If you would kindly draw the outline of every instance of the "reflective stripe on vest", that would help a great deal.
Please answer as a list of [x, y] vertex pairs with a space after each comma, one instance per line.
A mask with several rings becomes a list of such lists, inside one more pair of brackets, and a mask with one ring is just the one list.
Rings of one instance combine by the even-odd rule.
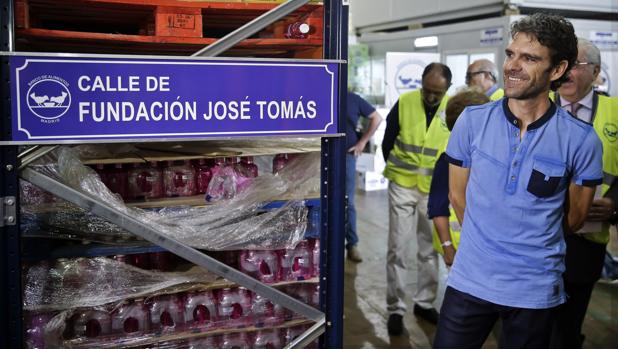
[[389, 162], [398, 167], [418, 174], [428, 176], [432, 176], [433, 174], [433, 170], [431, 169], [419, 168], [418, 166], [410, 164], [404, 162], [398, 158], [391, 152], [388, 159]]
[[415, 153], [424, 155], [432, 157], [436, 156], [438, 154], [438, 150], [437, 149], [427, 148], [423, 148], [419, 146], [410, 144], [406, 144], [401, 141], [402, 140], [396, 139], [395, 144], [401, 149], [407, 152]]

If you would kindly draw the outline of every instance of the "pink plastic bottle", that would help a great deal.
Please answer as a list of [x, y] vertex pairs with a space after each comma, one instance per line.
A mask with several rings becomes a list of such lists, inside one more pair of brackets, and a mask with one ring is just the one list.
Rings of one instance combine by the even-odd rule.
[[257, 332], [255, 336], [254, 341], [253, 349], [276, 349], [283, 348], [282, 341], [278, 331], [273, 329], [263, 330]]
[[304, 326], [302, 325], [298, 325], [294, 326], [283, 329], [284, 342], [284, 346], [289, 344], [296, 338], [301, 335], [304, 331]]
[[122, 304], [112, 312], [112, 332], [117, 334], [132, 335], [138, 335], [143, 334], [149, 331], [150, 325], [149, 313], [142, 299], [137, 299], [134, 301], [127, 301]]
[[[289, 327], [283, 330], [284, 340], [285, 345], [289, 345], [292, 341], [303, 333], [310, 328], [310, 325], [299, 325], [295, 326]], [[304, 347], [307, 349], [318, 349], [318, 342], [317, 340]]]
[[254, 158], [251, 156], [247, 156], [245, 157], [241, 157], [241, 163], [242, 172], [244, 176], [250, 178], [254, 178], [258, 176], [258, 168], [256, 164], [254, 162]]
[[77, 313], [72, 319], [73, 321], [73, 332], [76, 337], [96, 338], [98, 337], [107, 335], [111, 333], [111, 318], [109, 312], [93, 309], [88, 309]]
[[93, 168], [99, 176], [100, 177], [102, 182], [107, 186], [108, 180], [108, 172], [104, 164], [95, 164]]
[[166, 166], [163, 171], [164, 193], [166, 197], [185, 196], [197, 195], [197, 187], [195, 170], [188, 160], [183, 161], [168, 161]]
[[51, 314], [42, 313], [33, 315], [30, 319], [28, 327], [26, 330], [25, 340], [26, 342], [26, 347], [30, 349], [45, 349], [45, 333], [44, 329], [48, 322], [51, 320], [52, 316]]
[[251, 342], [249, 341], [249, 337], [248, 333], [244, 332], [238, 333], [227, 333], [222, 336], [221, 345], [221, 349], [251, 349]]
[[115, 255], [111, 257], [111, 258], [118, 262], [127, 264], [131, 264], [128, 256], [126, 255]]
[[293, 250], [287, 249], [281, 254], [281, 264], [280, 279], [289, 281], [310, 279], [313, 274], [313, 261], [312, 263], [313, 252], [310, 248], [308, 242], [303, 240], [304, 241], [299, 242]]
[[209, 184], [206, 196], [206, 201], [213, 202], [234, 198], [240, 187], [241, 191], [247, 184], [247, 178], [242, 176], [237, 168], [238, 165], [235, 156], [231, 158], [226, 158], [225, 163], [221, 164], [217, 164], [213, 167], [212, 172], [213, 176]]
[[219, 299], [218, 314], [218, 319], [222, 327], [245, 327], [251, 319], [251, 296], [247, 289], [237, 287], [239, 288], [226, 288], [219, 290], [218, 301]]
[[216, 300], [211, 291], [202, 291], [200, 292], [195, 292], [187, 293], [184, 306], [184, 321], [188, 327], [193, 328], [211, 327], [215, 325], [217, 321], [217, 307]]
[[39, 187], [24, 180], [19, 180], [20, 188], [20, 199], [22, 204], [27, 205], [36, 205], [46, 203], [50, 203], [54, 201], [54, 198], [52, 194], [46, 191], [39, 188]]
[[211, 170], [212, 166], [207, 163], [206, 159], [199, 159], [196, 165], [197, 181], [197, 191], [199, 194], [203, 194], [207, 192], [208, 186], [212, 178], [212, 172]]
[[289, 161], [289, 157], [288, 154], [277, 154], [273, 159], [273, 174], [277, 174], [280, 171], [286, 166]]
[[165, 251], [158, 252], [153, 252], [148, 254], [149, 265], [151, 269], [163, 271], [171, 271], [175, 269], [175, 259], [173, 254], [169, 252]]
[[128, 258], [130, 264], [144, 270], [149, 270], [151, 269], [150, 260], [149, 254], [145, 253], [139, 253], [141, 254], [137, 254], [129, 255]]
[[213, 176], [215, 176], [221, 168], [225, 165], [226, 161], [226, 159], [222, 157], [218, 157], [214, 159], [214, 163], [211, 168], [211, 172]]
[[274, 304], [268, 299], [258, 294], [252, 293], [252, 308], [253, 322], [256, 327], [273, 326], [281, 324], [285, 319], [285, 308], [278, 304]]
[[[312, 284], [296, 284], [294, 285], [290, 285], [286, 288], [284, 292], [294, 298], [306, 304], [311, 305], [313, 300], [314, 294], [315, 289]], [[299, 315], [288, 309], [286, 309], [286, 320], [288, 320], [303, 317]]]
[[161, 169], [158, 167], [156, 162], [151, 162], [147, 164], [133, 164], [133, 167], [129, 171], [128, 175], [129, 187], [129, 197], [132, 199], [151, 199], [163, 197], [163, 175]]
[[184, 324], [184, 316], [183, 312], [184, 308], [182, 298], [175, 294], [170, 295], [164, 295], [155, 297], [149, 305], [151, 322], [152, 329], [158, 332], [162, 331], [169, 332], [182, 328]]
[[298, 21], [288, 25], [285, 35], [286, 38], [299, 39], [303, 39], [307, 38], [311, 28], [308, 24], [300, 21]]
[[312, 258], [313, 272], [312, 274], [314, 277], [319, 276], [320, 272], [320, 240], [315, 238], [312, 251]]
[[309, 304], [315, 308], [319, 308], [320, 304], [320, 299], [319, 284], [310, 284], [311, 288], [310, 287], [311, 293], [311, 301]]
[[277, 275], [279, 272], [279, 257], [275, 251], [265, 250], [258, 251], [250, 250], [244, 250], [240, 252], [239, 260], [240, 270], [245, 273], [264, 283], [273, 283], [277, 281]]
[[123, 198], [128, 198], [128, 175], [127, 171], [122, 164], [115, 164], [112, 168], [107, 169], [107, 183], [105, 183], [111, 192], [115, 193], [119, 195]]

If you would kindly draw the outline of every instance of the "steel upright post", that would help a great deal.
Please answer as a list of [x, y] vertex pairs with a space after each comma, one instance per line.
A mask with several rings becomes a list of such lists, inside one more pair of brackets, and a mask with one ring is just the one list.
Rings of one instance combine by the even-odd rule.
[[[322, 344], [323, 348], [341, 348], [343, 343], [343, 295], [344, 255], [345, 169], [345, 137], [340, 137], [322, 138], [322, 155], [321, 170], [322, 186], [321, 190], [322, 224], [321, 239], [327, 243], [323, 245], [321, 266], [323, 271], [320, 282], [322, 310], [326, 313], [327, 329]], [[324, 59], [347, 59], [348, 11], [348, 1], [343, 0], [328, 0], [323, 3], [325, 8]], [[345, 133], [345, 110], [347, 91], [347, 70], [344, 65], [340, 70], [338, 85], [339, 85], [339, 118], [338, 123], [339, 133]]]
[[[22, 308], [19, 218], [19, 191], [17, 153], [17, 146], [1, 146], [0, 151], [0, 292], [0, 315], [0, 348], [22, 348]], [[0, 128], [0, 139], [10, 139], [11, 129], [10, 89], [8, 57], [1, 57], [1, 68], [2, 74], [0, 92], [1, 105]], [[0, 44], [3, 51], [13, 51], [13, 0], [8, 0], [3, 2], [0, 15]]]

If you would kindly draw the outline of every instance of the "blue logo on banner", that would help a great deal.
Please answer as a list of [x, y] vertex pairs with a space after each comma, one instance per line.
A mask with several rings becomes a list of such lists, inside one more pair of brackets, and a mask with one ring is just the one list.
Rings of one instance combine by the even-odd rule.
[[58, 119], [68, 111], [71, 104], [71, 95], [68, 87], [68, 83], [59, 77], [51, 76], [39, 76], [30, 82], [30, 87], [27, 93], [27, 103], [28, 107], [33, 114], [45, 121], [49, 122], [53, 122], [52, 120]]

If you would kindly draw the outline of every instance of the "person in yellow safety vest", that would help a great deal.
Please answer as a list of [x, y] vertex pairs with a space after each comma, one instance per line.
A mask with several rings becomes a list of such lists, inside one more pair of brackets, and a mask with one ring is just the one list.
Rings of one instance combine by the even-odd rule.
[[497, 82], [498, 80], [498, 70], [496, 64], [487, 59], [479, 59], [469, 65], [466, 74], [465, 81], [468, 86], [472, 88], [477, 88], [488, 96], [492, 102], [501, 99], [504, 95], [504, 90], [498, 86]]
[[451, 84], [452, 74], [448, 67], [440, 63], [430, 63], [424, 70], [422, 76], [422, 88], [402, 94], [387, 116], [387, 123], [382, 148], [386, 164], [384, 175], [389, 181], [388, 191], [389, 203], [389, 230], [387, 260], [387, 308], [389, 315], [387, 326], [389, 335], [397, 336], [403, 332], [403, 316], [407, 309], [404, 299], [408, 286], [405, 280], [408, 272], [406, 262], [409, 241], [415, 232], [418, 244], [417, 262], [418, 270], [417, 289], [413, 297], [415, 315], [431, 323], [437, 323], [438, 313], [432, 304], [436, 298], [438, 279], [438, 257], [432, 245], [431, 224], [426, 215], [427, 201], [432, 171], [441, 149], [445, 148], [450, 132], [446, 126], [444, 112], [447, 100], [446, 93]]
[[[443, 256], [446, 265], [451, 266], [454, 260], [456, 250], [459, 244], [461, 227], [453, 209], [450, 206], [448, 195], [449, 190], [448, 181], [448, 162], [445, 155], [445, 149], [441, 149], [439, 157], [434, 168], [429, 194], [428, 203], [428, 217], [433, 220], [434, 225], [433, 236], [433, 245], [436, 251]], [[466, 106], [484, 104], [490, 101], [489, 97], [477, 90], [469, 88], [460, 91], [455, 95], [449, 98], [446, 108], [446, 124], [449, 130], [452, 130], [458, 117]]]
[[557, 104], [577, 118], [592, 124], [603, 145], [603, 169], [604, 179], [602, 185], [598, 187], [596, 195], [588, 214], [587, 221], [583, 228], [575, 234], [565, 235], [566, 247], [564, 282], [568, 301], [560, 307], [551, 348], [581, 348], [585, 337], [582, 333], [582, 325], [594, 285], [601, 275], [609, 236], [609, 226], [617, 222], [616, 207], [618, 200], [618, 129], [618, 98], [612, 98], [596, 94], [593, 90], [593, 85], [601, 69], [601, 56], [598, 48], [588, 40], [578, 38], [578, 58], [566, 81], [552, 97]]

